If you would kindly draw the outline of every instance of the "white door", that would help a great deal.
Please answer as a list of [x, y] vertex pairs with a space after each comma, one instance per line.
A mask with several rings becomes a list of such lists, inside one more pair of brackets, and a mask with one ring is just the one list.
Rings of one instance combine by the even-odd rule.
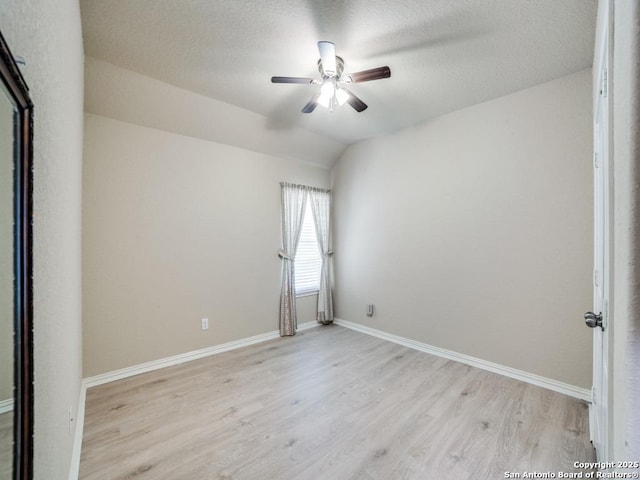
[[593, 328], [593, 399], [590, 411], [591, 437], [599, 461], [609, 461], [608, 423], [608, 372], [609, 338], [608, 312], [609, 298], [609, 210], [610, 206], [609, 191], [609, 145], [610, 141], [609, 128], [609, 78], [608, 74], [609, 56], [609, 28], [608, 1], [601, 1], [607, 7], [600, 10], [598, 17], [598, 33], [596, 41], [596, 61], [594, 67], [595, 76], [593, 101], [594, 105], [594, 265], [593, 283], [594, 287], [593, 311], [585, 314], [587, 325]]

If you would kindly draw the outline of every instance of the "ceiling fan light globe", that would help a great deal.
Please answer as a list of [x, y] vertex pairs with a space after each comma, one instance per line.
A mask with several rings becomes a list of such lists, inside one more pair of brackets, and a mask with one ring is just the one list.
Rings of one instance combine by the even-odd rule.
[[342, 106], [343, 105], [347, 102], [349, 98], [349, 94], [344, 90], [340, 88], [338, 88], [335, 93], [336, 100], [338, 104], [338, 105]]
[[325, 81], [321, 87], [321, 94], [329, 98], [333, 97], [335, 93], [335, 85], [330, 81]]
[[318, 104], [326, 108], [329, 108], [333, 97], [323, 94], [322, 93], [318, 99]]

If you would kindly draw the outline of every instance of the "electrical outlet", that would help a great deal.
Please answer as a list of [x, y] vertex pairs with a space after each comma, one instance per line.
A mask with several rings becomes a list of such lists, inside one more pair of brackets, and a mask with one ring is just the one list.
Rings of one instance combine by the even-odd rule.
[[201, 319], [201, 328], [203, 331], [208, 330], [209, 326], [209, 322], [208, 318], [205, 318]]
[[74, 421], [73, 412], [73, 408], [71, 405], [68, 412], [69, 435], [73, 433], [73, 425]]

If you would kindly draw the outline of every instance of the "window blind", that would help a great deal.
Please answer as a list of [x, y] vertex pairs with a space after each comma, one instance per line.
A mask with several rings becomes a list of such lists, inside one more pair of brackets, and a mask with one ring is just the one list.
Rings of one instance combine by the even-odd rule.
[[319, 288], [321, 266], [322, 262], [318, 247], [315, 228], [311, 206], [311, 202], [307, 201], [300, 238], [295, 259], [295, 279], [296, 293], [298, 296], [318, 292]]

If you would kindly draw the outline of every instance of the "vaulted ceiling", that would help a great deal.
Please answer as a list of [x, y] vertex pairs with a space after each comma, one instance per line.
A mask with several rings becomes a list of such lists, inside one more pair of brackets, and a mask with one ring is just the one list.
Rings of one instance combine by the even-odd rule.
[[[206, 0], [81, 0], [85, 54], [167, 83], [265, 116], [266, 127], [277, 131], [300, 127], [345, 145], [417, 124], [458, 109], [486, 101], [590, 67], [592, 63], [597, 0]], [[361, 114], [346, 105], [332, 112], [319, 106], [311, 115], [300, 111], [318, 89], [317, 85], [274, 84], [269, 81], [273, 75], [318, 77], [318, 40], [334, 41], [337, 55], [345, 59], [345, 72], [354, 72], [388, 64], [392, 78], [351, 85], [350, 90], [370, 106]]]

